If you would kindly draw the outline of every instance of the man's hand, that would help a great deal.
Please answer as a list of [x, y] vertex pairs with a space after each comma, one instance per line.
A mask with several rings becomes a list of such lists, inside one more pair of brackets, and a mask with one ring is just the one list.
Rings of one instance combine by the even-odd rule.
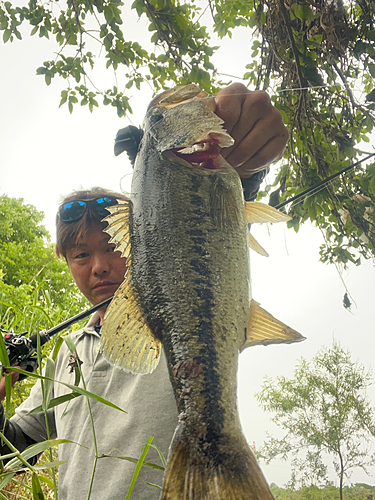
[[[0, 380], [0, 401], [2, 401], [4, 400], [6, 396], [5, 377], [6, 376], [2, 376]], [[15, 372], [12, 372], [12, 387], [19, 378], [19, 373]], [[15, 368], [19, 368], [21, 367], [17, 367]]]
[[267, 93], [263, 91], [250, 91], [244, 85], [236, 83], [220, 91], [215, 97], [216, 106], [215, 113], [224, 120], [226, 130], [235, 140], [235, 144], [231, 147], [222, 149], [221, 154], [238, 172], [241, 177], [246, 178], [259, 171], [264, 169], [281, 158], [290, 134], [283, 123], [282, 114], [273, 106]]

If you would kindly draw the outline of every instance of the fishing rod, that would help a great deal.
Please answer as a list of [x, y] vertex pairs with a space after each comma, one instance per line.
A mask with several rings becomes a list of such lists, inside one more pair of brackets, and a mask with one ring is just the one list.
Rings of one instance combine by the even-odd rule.
[[352, 164], [338, 172], [332, 175], [315, 185], [307, 189], [295, 196], [288, 199], [283, 202], [278, 204], [274, 208], [278, 209], [282, 208], [288, 204], [299, 199], [303, 197], [311, 192], [315, 191], [324, 186], [330, 182], [334, 179], [347, 172], [351, 170], [362, 163], [375, 155], [374, 153], [368, 155], [364, 158]]
[[[43, 330], [29, 337], [24, 336], [29, 332], [24, 332], [16, 335], [13, 330], [9, 331], [2, 330], [5, 334], [3, 339], [7, 352], [9, 358], [10, 366], [20, 366], [22, 369], [31, 373], [35, 371], [38, 365], [36, 353], [39, 336], [41, 346], [48, 342], [52, 336], [58, 333], [88, 316], [100, 309], [107, 306], [112, 301], [113, 297], [111, 297], [98, 304], [78, 314], [54, 327], [49, 330]], [[137, 127], [130, 126], [119, 131], [116, 138], [115, 147], [115, 154], [116, 156], [126, 150], [133, 165], [141, 136]], [[374, 152], [327, 178], [313, 186], [275, 206], [276, 210], [304, 197], [308, 194], [319, 189], [341, 175], [351, 170], [370, 158], [375, 156]], [[21, 374], [19, 380], [26, 378], [26, 375]]]
[[[12, 331], [0, 330], [5, 333], [3, 339], [8, 356], [10, 366], [19, 366], [25, 371], [32, 373], [37, 369], [38, 363], [36, 354], [39, 336], [41, 346], [48, 342], [52, 336], [60, 332], [102, 308], [108, 306], [114, 297], [111, 297], [74, 316], [54, 327], [48, 330], [43, 330], [26, 338], [25, 336], [28, 332], [16, 334]], [[20, 374], [19, 380], [26, 378], [26, 375]], [[0, 362], [0, 367], [2, 366]]]

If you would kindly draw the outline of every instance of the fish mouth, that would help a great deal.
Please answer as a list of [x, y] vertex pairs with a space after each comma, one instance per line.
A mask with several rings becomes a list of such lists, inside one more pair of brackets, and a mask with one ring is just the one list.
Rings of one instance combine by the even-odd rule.
[[234, 142], [230, 135], [223, 130], [222, 132], [212, 132], [204, 139], [195, 143], [191, 146], [180, 148], [175, 148], [171, 150], [174, 155], [188, 162], [193, 168], [216, 169], [228, 168], [229, 165], [220, 154], [222, 148], [231, 146]]

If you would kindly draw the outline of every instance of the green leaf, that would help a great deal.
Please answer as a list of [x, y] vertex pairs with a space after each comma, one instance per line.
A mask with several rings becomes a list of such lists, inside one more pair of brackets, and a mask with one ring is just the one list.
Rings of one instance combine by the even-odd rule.
[[4, 336], [0, 335], [0, 361], [3, 366], [10, 366], [10, 364], [8, 355], [4, 342], [3, 337]]
[[248, 23], [250, 28], [253, 28], [257, 26], [258, 22], [258, 17], [256, 13], [254, 12], [251, 16]]
[[57, 461], [53, 461], [35, 465], [34, 467], [33, 465], [34, 470], [44, 470], [49, 469], [49, 470], [57, 468], [61, 465], [65, 464], [67, 462], [65, 461], [61, 461], [55, 460]]
[[[39, 474], [39, 480], [46, 484], [51, 488], [53, 489], [54, 487], [53, 481], [48, 477]], [[58, 463], [59, 465], [65, 462], [51, 462], [46, 464], [44, 464], [50, 466], [46, 468], [52, 468], [52, 464], [55, 468], [56, 467]]]
[[10, 29], [5, 29], [3, 35], [3, 42], [5, 43], [10, 39], [11, 35], [11, 33], [12, 33]]
[[137, 462], [137, 465], [134, 472], [125, 500], [128, 500], [130, 496], [137, 478], [139, 474], [141, 468], [143, 464], [148, 451], [153, 440], [153, 437], [149, 437], [147, 444], [144, 447], [143, 451]]
[[5, 487], [8, 482], [12, 479], [15, 474], [14, 472], [8, 472], [10, 473], [1, 474], [0, 479], [0, 492]]
[[[126, 411], [103, 398], [80, 387], [59, 381], [60, 380], [55, 380], [55, 382], [65, 386], [72, 390], [72, 391], [85, 396], [93, 399], [119, 411], [123, 413], [127, 413]], [[30, 373], [18, 368], [14, 368], [14, 371], [20, 373], [24, 374], [32, 378], [38, 378], [43, 380], [47, 380], [47, 378], [43, 376], [39, 375], [35, 373]]]
[[[52, 354], [52, 358], [54, 362], [55, 361], [57, 356], [64, 341], [63, 337], [59, 336], [56, 341], [55, 344]], [[60, 105], [64, 103], [61, 103], [60, 101]], [[66, 97], [65, 100], [66, 102]]]
[[[72, 392], [72, 393], [65, 394], [65, 395], [50, 399], [48, 406], [46, 409], [49, 409], [69, 401], [83, 395], [76, 392]], [[29, 411], [29, 414], [34, 414], [39, 413], [44, 410], [43, 409], [42, 405], [41, 405]]]
[[[154, 469], [163, 471], [165, 470], [165, 466], [161, 466], [150, 462], [143, 462], [143, 466], [145, 466]], [[138, 463], [139, 459], [134, 458], [130, 457], [117, 456], [111, 455], [111, 457], [122, 460], [127, 461], [134, 463]]]
[[12, 388], [12, 377], [11, 373], [5, 373], [4, 376], [5, 376], [6, 390], [6, 402], [5, 419], [9, 419], [10, 404]]
[[[56, 439], [54, 440], [47, 440], [30, 446], [20, 454], [24, 460], [28, 460], [33, 457], [40, 454], [46, 450], [55, 446], [65, 443], [75, 443], [69, 440], [63, 439]], [[12, 469], [16, 469], [23, 464], [18, 458], [14, 458], [5, 465], [5, 470]]]
[[304, 21], [311, 19], [314, 17], [314, 12], [310, 7], [310, 6], [306, 4], [301, 4], [295, 3], [291, 5], [291, 9], [295, 16], [300, 19]]
[[374, 175], [371, 180], [369, 184], [369, 188], [371, 192], [375, 195], [375, 175]]
[[146, 483], [147, 485], [152, 486], [161, 490], [162, 488], [162, 487], [153, 483], [147, 482]]
[[55, 368], [55, 364], [53, 360], [48, 356], [46, 360], [45, 370], [45, 374], [46, 380], [42, 382], [43, 386], [43, 400], [42, 407], [43, 411], [48, 410], [51, 399], [54, 384]]
[[375, 64], [373, 63], [369, 63], [368, 68], [370, 73], [373, 78], [375, 78]]
[[71, 353], [75, 353], [76, 351], [76, 347], [73, 341], [70, 336], [66, 336], [68, 337], [64, 337], [64, 341], [66, 344], [68, 348]]
[[32, 488], [33, 500], [44, 500], [44, 496], [39, 480], [38, 475], [35, 473], [33, 473], [32, 476]]

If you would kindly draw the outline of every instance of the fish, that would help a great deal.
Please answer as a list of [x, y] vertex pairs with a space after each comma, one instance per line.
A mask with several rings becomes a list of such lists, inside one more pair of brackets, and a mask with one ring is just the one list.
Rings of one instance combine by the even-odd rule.
[[214, 99], [195, 85], [187, 85], [163, 92], [150, 103], [143, 125], [143, 132], [135, 160], [130, 202], [119, 200], [118, 205], [107, 207], [111, 214], [105, 218], [110, 240], [127, 260], [128, 271], [106, 312], [102, 329], [101, 346], [104, 356], [111, 362], [132, 373], [150, 374], [158, 364], [162, 347], [165, 352], [179, 415], [178, 423], [170, 447], [160, 500], [269, 500], [274, 498], [242, 431], [237, 406], [237, 373], [239, 353], [248, 346], [298, 342], [304, 337], [269, 314], [251, 297], [249, 246], [264, 255], [265, 251], [249, 233], [248, 224], [287, 221], [288, 216], [265, 204], [244, 201], [240, 177], [220, 154], [220, 150], [235, 143], [223, 126], [223, 122], [214, 112]]

